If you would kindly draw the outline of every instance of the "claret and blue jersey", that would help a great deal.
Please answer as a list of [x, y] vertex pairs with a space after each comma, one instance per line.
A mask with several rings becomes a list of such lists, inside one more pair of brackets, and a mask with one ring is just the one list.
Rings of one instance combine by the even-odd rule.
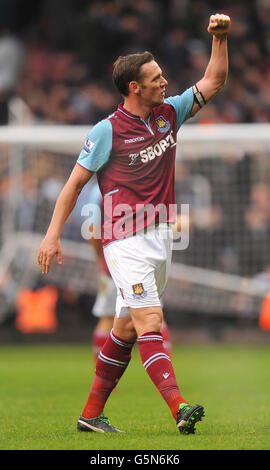
[[[119, 238], [130, 236], [147, 225], [162, 222], [174, 222], [169, 207], [175, 203], [174, 186], [174, 174], [177, 134], [180, 127], [190, 116], [194, 98], [192, 88], [188, 88], [183, 94], [165, 99], [164, 104], [154, 107], [147, 121], [130, 113], [121, 104], [112, 115], [96, 124], [88, 134], [77, 161], [78, 164], [91, 171], [96, 172], [103, 200], [104, 213], [103, 234], [103, 245]], [[164, 220], [160, 220], [160, 213], [153, 213], [145, 217], [143, 213], [143, 207], [148, 206], [157, 207], [162, 204], [167, 209]], [[125, 222], [125, 230], [116, 231], [111, 228], [117, 225], [122, 227]], [[142, 217], [137, 217], [141, 209]]]

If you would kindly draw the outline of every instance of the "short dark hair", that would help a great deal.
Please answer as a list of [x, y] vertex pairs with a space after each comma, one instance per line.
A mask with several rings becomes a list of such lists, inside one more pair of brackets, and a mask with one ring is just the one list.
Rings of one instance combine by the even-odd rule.
[[128, 96], [129, 92], [129, 83], [132, 81], [140, 81], [141, 77], [141, 66], [153, 60], [155, 60], [153, 56], [150, 52], [146, 51], [144, 53], [140, 53], [130, 54], [125, 56], [121, 56], [114, 62], [113, 67], [113, 73], [112, 75], [114, 83], [120, 94], [124, 96]]

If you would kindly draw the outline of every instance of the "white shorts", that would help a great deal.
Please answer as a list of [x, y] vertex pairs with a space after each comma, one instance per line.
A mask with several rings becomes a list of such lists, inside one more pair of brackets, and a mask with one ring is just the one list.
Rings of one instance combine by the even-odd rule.
[[128, 307], [137, 308], [155, 306], [161, 306], [161, 297], [165, 288], [171, 263], [172, 247], [173, 236], [171, 228], [166, 224], [160, 224], [159, 226], [149, 228], [146, 232], [142, 231], [131, 237], [113, 242], [104, 247], [104, 254], [107, 265], [117, 288], [116, 315], [119, 319], [130, 315]]
[[98, 292], [96, 298], [92, 311], [93, 315], [100, 318], [105, 316], [109, 316], [113, 318], [115, 315], [115, 308], [117, 295], [117, 291], [116, 287], [112, 278], [102, 272], [100, 275]]

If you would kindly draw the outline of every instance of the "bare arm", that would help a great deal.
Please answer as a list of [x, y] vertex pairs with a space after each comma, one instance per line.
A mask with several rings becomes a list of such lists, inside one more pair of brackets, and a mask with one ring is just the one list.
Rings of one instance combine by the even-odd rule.
[[77, 201], [79, 195], [84, 186], [91, 177], [92, 177], [93, 173], [87, 170], [80, 165], [76, 164], [69, 178], [57, 199], [51, 221], [47, 231], [46, 235], [41, 244], [38, 253], [38, 262], [41, 268], [43, 274], [47, 274], [49, 272], [51, 263], [54, 256], [56, 255], [57, 263], [61, 265], [61, 252], [62, 254], [60, 239], [61, 232], [66, 221], [73, 209]]
[[[202, 93], [205, 103], [209, 101], [225, 86], [228, 74], [228, 60], [227, 37], [231, 22], [229, 16], [217, 14], [211, 16], [208, 28], [208, 32], [213, 35], [211, 56], [203, 78], [196, 84], [198, 89]], [[191, 113], [193, 117], [200, 108], [200, 106], [194, 101]]]

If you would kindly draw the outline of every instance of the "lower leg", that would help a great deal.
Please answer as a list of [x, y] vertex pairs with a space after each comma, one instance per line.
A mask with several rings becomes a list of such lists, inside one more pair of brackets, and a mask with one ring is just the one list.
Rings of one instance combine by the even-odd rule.
[[170, 332], [168, 326], [165, 321], [163, 321], [162, 326], [162, 331], [161, 331], [163, 339], [163, 345], [166, 352], [169, 356], [171, 359], [172, 357], [172, 348]]
[[188, 403], [181, 394], [177, 383], [171, 360], [169, 356], [164, 348], [161, 330], [162, 330], [163, 314], [160, 307], [149, 307], [140, 309], [130, 309], [133, 322], [138, 334], [137, 342], [144, 367], [150, 378], [168, 405], [175, 420], [177, 419], [177, 414], [180, 403]]
[[[99, 416], [102, 413], [110, 394], [123, 374], [131, 358], [131, 352], [136, 336], [134, 329], [130, 330], [130, 319], [122, 319], [122, 322], [115, 318], [113, 329], [109, 335], [101, 351], [97, 360], [95, 374], [90, 393], [82, 413], [83, 417], [88, 419]], [[119, 334], [117, 335], [114, 331], [115, 331]]]
[[106, 316], [100, 318], [93, 333], [92, 343], [93, 345], [93, 350], [95, 363], [101, 350], [106, 341], [111, 330], [113, 326], [113, 317], [111, 316]]

